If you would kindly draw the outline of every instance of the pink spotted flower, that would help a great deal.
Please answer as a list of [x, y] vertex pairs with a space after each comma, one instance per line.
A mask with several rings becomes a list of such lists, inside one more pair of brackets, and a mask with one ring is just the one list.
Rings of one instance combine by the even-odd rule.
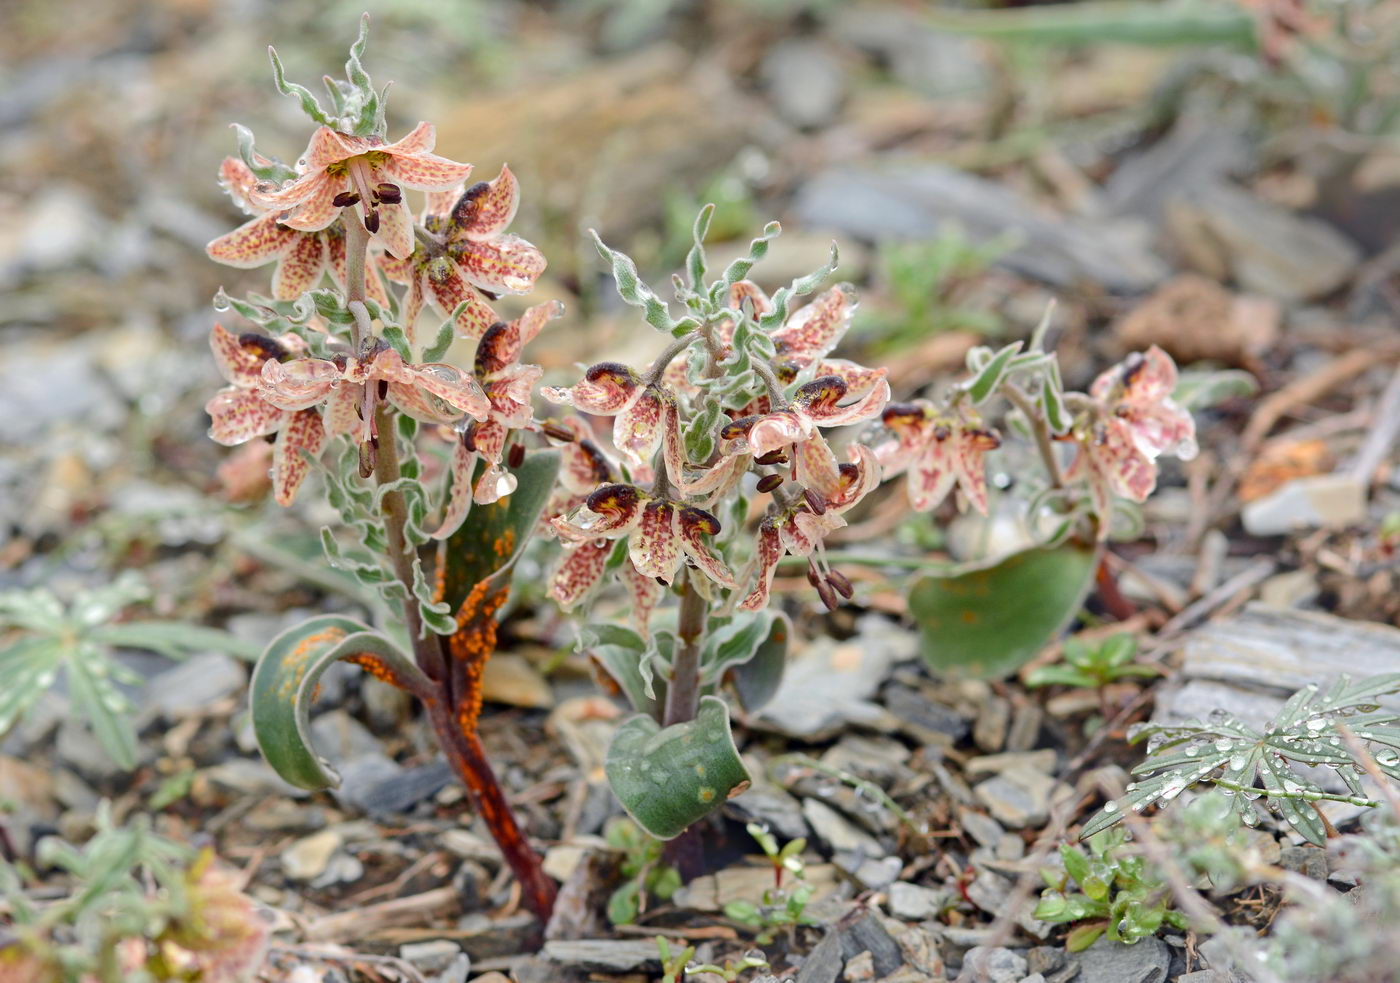
[[[254, 217], [236, 229], [210, 242], [206, 247], [207, 254], [215, 261], [238, 268], [254, 268], [276, 261], [272, 283], [273, 295], [277, 300], [294, 300], [320, 283], [323, 273], [329, 271], [333, 279], [343, 290], [346, 285], [346, 261], [344, 229], [337, 221], [318, 231], [304, 231], [282, 224], [279, 213], [258, 208], [249, 197], [258, 180], [250, 168], [241, 159], [229, 157], [221, 164], [219, 180], [235, 203]], [[389, 301], [378, 276], [367, 276], [366, 291], [368, 297], [386, 307]]]
[[314, 133], [306, 153], [298, 163], [299, 177], [284, 187], [256, 186], [249, 193], [253, 204], [279, 213], [279, 221], [288, 228], [306, 231], [319, 231], [334, 223], [342, 208], [356, 206], [367, 230], [396, 258], [407, 258], [414, 249], [413, 218], [402, 198], [402, 188], [436, 192], [455, 186], [469, 175], [473, 165], [455, 162], [432, 153], [435, 143], [435, 128], [422, 121], [411, 133], [391, 144], [379, 138], [348, 135], [323, 126]]
[[988, 511], [987, 486], [983, 456], [1000, 446], [1000, 438], [995, 431], [986, 428], [974, 411], [963, 407], [941, 410], [925, 399], [908, 403], [891, 404], [883, 411], [882, 420], [892, 435], [891, 440], [876, 447], [876, 454], [888, 478], [906, 472], [909, 502], [916, 511], [928, 511], [937, 507], [956, 486], [973, 508], [985, 515]]
[[204, 407], [212, 419], [210, 438], [226, 446], [237, 445], [261, 436], [276, 434], [273, 455], [273, 488], [276, 501], [283, 506], [290, 505], [309, 470], [309, 460], [318, 457], [325, 445], [327, 434], [319, 413], [308, 406], [290, 409], [268, 400], [263, 391], [263, 368], [269, 364], [281, 365], [281, 360], [302, 349], [303, 343], [294, 334], [275, 339], [255, 334], [235, 335], [216, 323], [211, 333], [210, 344], [217, 364], [230, 385], [213, 396]]
[[527, 240], [505, 232], [517, 212], [520, 194], [518, 181], [506, 165], [493, 181], [429, 193], [421, 224], [437, 242], [419, 242], [409, 256], [383, 259], [382, 266], [391, 280], [409, 285], [404, 321], [411, 329], [425, 303], [445, 318], [464, 302], [468, 305], [457, 317], [456, 328], [460, 337], [480, 338], [497, 319], [485, 298], [528, 292], [546, 267], [544, 255]]
[[[1097, 515], [1109, 516], [1113, 495], [1143, 503], [1155, 488], [1157, 476], [1156, 458], [1168, 452], [1185, 461], [1196, 454], [1195, 427], [1191, 414], [1170, 399], [1177, 382], [1177, 369], [1170, 356], [1155, 345], [1145, 353], [1135, 353], [1100, 375], [1089, 389], [1096, 408], [1073, 432], [1078, 452], [1066, 475], [1068, 480], [1086, 480]], [[1101, 523], [1102, 534], [1107, 535], [1107, 522]]]

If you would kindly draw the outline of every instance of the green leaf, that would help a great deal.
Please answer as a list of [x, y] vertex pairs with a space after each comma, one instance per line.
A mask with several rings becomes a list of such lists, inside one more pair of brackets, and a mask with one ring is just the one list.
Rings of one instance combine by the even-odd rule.
[[137, 738], [130, 716], [132, 706], [112, 681], [110, 660], [95, 646], [80, 644], [78, 650], [71, 653], [65, 665], [70, 696], [78, 713], [87, 718], [98, 742], [116, 764], [127, 770], [133, 769], [137, 762]]
[[474, 587], [488, 580], [498, 587], [504, 580], [525, 547], [553, 490], [561, 458], [557, 451], [538, 451], [528, 455], [518, 468], [510, 470], [517, 480], [516, 490], [493, 504], [474, 506], [468, 518], [456, 532], [439, 546], [438, 561], [440, 574], [438, 600], [446, 602], [454, 613], [458, 610]]
[[980, 405], [993, 395], [1006, 374], [1010, 363], [1020, 350], [1021, 342], [1017, 341], [1004, 347], [994, 355], [970, 382], [966, 384], [968, 394], [974, 404]]
[[686, 265], [689, 290], [698, 291], [704, 289], [704, 278], [706, 274], [706, 258], [703, 243], [708, 233], [716, 208], [715, 204], [711, 203], [702, 207], [697, 215], [692, 230], [693, 244], [686, 258]]
[[302, 111], [315, 122], [322, 125], [333, 126], [335, 121], [326, 114], [313, 94], [300, 84], [290, 83], [286, 80], [284, 68], [274, 48], [269, 46], [268, 50], [274, 73], [274, 80], [276, 87], [281, 94], [293, 96], [299, 101]]
[[610, 264], [617, 291], [624, 302], [642, 309], [648, 323], [661, 332], [670, 333], [677, 327], [677, 322], [671, 317], [667, 305], [656, 296], [649, 286], [642, 281], [633, 260], [622, 252], [613, 250], [604, 243], [595, 230], [589, 230], [600, 256]]
[[378, 678], [423, 697], [431, 693], [431, 683], [398, 647], [360, 622], [338, 615], [319, 615], [283, 632], [272, 641], [255, 666], [250, 689], [250, 702], [254, 732], [264, 756], [281, 777], [295, 786], [314, 790], [339, 785], [339, 776], [311, 749], [308, 728], [309, 703], [319, 678], [332, 663], [341, 659], [361, 664]]
[[987, 563], [970, 566], [952, 574], [923, 576], [910, 588], [910, 610], [920, 628], [923, 640], [922, 655], [936, 672], [985, 678], [1002, 678], [1015, 672], [1041, 650], [1069, 621], [1079, 609], [1091, 585], [1098, 560], [1098, 549], [1069, 542], [1050, 549], [1033, 547]]
[[658, 717], [662, 703], [647, 693], [647, 682], [641, 670], [641, 663], [648, 647], [647, 641], [630, 629], [619, 625], [601, 623], [582, 627], [579, 634], [578, 648], [586, 653], [618, 686], [636, 711]]
[[0, 735], [5, 734], [38, 700], [57, 678], [58, 670], [68, 650], [60, 639], [48, 637], [23, 638], [0, 650], [0, 679], [5, 679], [5, 685], [0, 688]]
[[382, 331], [382, 337], [396, 352], [405, 362], [413, 362], [413, 357], [407, 336], [402, 328], [394, 324], [384, 324]]
[[1035, 667], [1024, 678], [1024, 682], [1027, 687], [1038, 687], [1050, 685], [1064, 685], [1069, 687], [1091, 689], [1099, 685], [1096, 679], [1069, 666], [1057, 665]]
[[804, 296], [816, 290], [835, 270], [839, 264], [839, 252], [837, 244], [833, 241], [830, 248], [829, 261], [808, 275], [794, 279], [790, 285], [777, 290], [771, 298], [772, 309], [758, 319], [759, 328], [766, 333], [772, 332], [783, 325], [787, 320], [789, 312], [789, 304], [792, 297]]
[[610, 923], [614, 925], [633, 924], [639, 912], [639, 886], [637, 880], [633, 879], [627, 881], [615, 890], [610, 897], [607, 906], [607, 912]]
[[235, 131], [240, 157], [255, 177], [262, 181], [271, 181], [279, 184], [296, 178], [295, 169], [278, 160], [266, 158], [256, 152], [253, 132], [240, 124], [235, 123], [231, 125]]
[[179, 658], [192, 652], [203, 651], [221, 652], [250, 662], [255, 660], [261, 652], [257, 645], [220, 630], [181, 622], [132, 621], [95, 627], [88, 635], [95, 640], [115, 646], [153, 651], [171, 658]]
[[702, 696], [696, 719], [662, 729], [651, 716], [638, 714], [621, 723], [608, 749], [604, 770], [614, 793], [630, 816], [655, 837], [669, 840], [749, 786], [750, 779], [734, 744], [726, 704], [716, 696]]
[[1090, 860], [1080, 851], [1067, 843], [1060, 846], [1060, 852], [1066, 871], [1075, 882], [1082, 886], [1089, 877], [1091, 872]]
[[455, 329], [456, 317], [469, 305], [469, 301], [464, 301], [454, 309], [451, 316], [440, 325], [433, 344], [423, 350], [421, 361], [425, 363], [439, 362], [445, 356], [455, 337]]
[[1071, 952], [1079, 952], [1086, 949], [1103, 934], [1107, 926], [1107, 922], [1094, 922], [1076, 926], [1068, 934], [1065, 941], [1066, 949]]
[[746, 278], [756, 264], [766, 256], [772, 241], [780, 235], [782, 230], [780, 223], [775, 221], [766, 224], [760, 236], [751, 240], [750, 247], [746, 256], [736, 259], [729, 264], [716, 288], [723, 292], [718, 296], [711, 296], [714, 303], [725, 303], [728, 288], [737, 282]]
[[702, 684], [708, 687], [718, 687], [728, 676], [732, 681], [742, 706], [748, 712], [754, 712], [769, 702], [779, 687], [785, 668], [791, 626], [786, 616], [779, 612], [763, 611], [752, 614], [739, 614], [729, 623], [711, 633], [702, 654]]

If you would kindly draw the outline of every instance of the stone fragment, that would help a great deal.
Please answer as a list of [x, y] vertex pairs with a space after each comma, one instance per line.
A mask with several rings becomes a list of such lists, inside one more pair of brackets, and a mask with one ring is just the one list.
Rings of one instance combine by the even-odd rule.
[[845, 68], [822, 41], [806, 38], [788, 38], [772, 46], [765, 56], [760, 70], [766, 87], [779, 114], [798, 127], [813, 128], [827, 123], [834, 117], [845, 97], [847, 85]]
[[1051, 793], [1055, 784], [1054, 780], [1042, 772], [1024, 768], [1014, 768], [999, 774], [974, 787], [976, 794], [995, 819], [1004, 826], [1018, 828], [1041, 825], [1047, 819]]
[[1111, 940], [1105, 935], [1075, 957], [1080, 968], [1078, 983], [1165, 983], [1170, 965], [1170, 949], [1163, 941], [1154, 937], [1144, 938], [1131, 945]]
[[985, 981], [985, 983], [1019, 983], [1026, 974], [1027, 964], [1024, 958], [1012, 950], [1003, 947], [989, 948], [982, 946], [976, 946], [965, 953], [962, 971], [958, 977], [959, 981]]
[[885, 857], [886, 851], [876, 839], [858, 828], [841, 813], [815, 798], [808, 798], [803, 801], [803, 813], [817, 840], [828, 845], [834, 852], [855, 852], [867, 858]]
[[241, 691], [247, 682], [247, 666], [226, 654], [211, 652], [195, 655], [154, 676], [145, 689], [146, 705], [170, 721], [197, 713], [219, 700]]
[[1034, 751], [1008, 752], [1000, 754], [989, 754], [971, 758], [963, 770], [971, 777], [1002, 773], [1016, 769], [1023, 769], [1048, 774], [1053, 774], [1057, 761], [1056, 750], [1048, 748]]
[[563, 966], [574, 967], [592, 972], [633, 972], [660, 968], [659, 951], [654, 940], [582, 939], [578, 940], [552, 940], [545, 943], [543, 953], [549, 959]]
[[290, 845], [281, 855], [282, 868], [288, 878], [297, 881], [310, 881], [319, 876], [326, 868], [332, 856], [344, 842], [342, 835], [335, 830], [328, 829], [303, 838]]
[[869, 952], [872, 957], [872, 964], [877, 977], [887, 976], [903, 964], [904, 958], [900, 947], [883, 925], [879, 913], [867, 908], [863, 913], [837, 926], [842, 954], [848, 961], [863, 952]]
[[1362, 522], [1366, 517], [1366, 488], [1363, 482], [1348, 473], [1330, 473], [1297, 478], [1287, 482], [1275, 491], [1245, 504], [1240, 513], [1246, 531], [1253, 536], [1276, 536], [1318, 527], [1335, 529]]
[[894, 917], [909, 921], [921, 921], [934, 918], [946, 907], [950, 900], [948, 892], [897, 880], [888, 888], [889, 911]]

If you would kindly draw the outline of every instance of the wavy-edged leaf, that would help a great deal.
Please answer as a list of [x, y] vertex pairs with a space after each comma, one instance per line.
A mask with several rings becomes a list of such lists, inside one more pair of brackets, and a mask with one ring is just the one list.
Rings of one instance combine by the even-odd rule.
[[654, 678], [649, 680], [642, 667], [648, 648], [648, 642], [631, 629], [620, 625], [601, 623], [585, 626], [580, 630], [578, 646], [615, 685], [636, 711], [659, 718], [664, 692], [657, 696]]
[[949, 574], [923, 576], [912, 586], [909, 596], [910, 611], [921, 629], [923, 657], [935, 671], [985, 678], [1004, 678], [1019, 669], [1059, 632], [1078, 611], [1092, 583], [1098, 559], [1097, 549], [1070, 542], [1050, 549], [1033, 547], [987, 563], [970, 566]]
[[640, 277], [634, 261], [624, 253], [612, 249], [605, 244], [595, 230], [588, 230], [599, 254], [610, 266], [618, 294], [625, 303], [643, 309], [646, 321], [656, 329], [665, 333], [673, 333], [677, 326], [677, 321], [671, 317], [668, 307]]
[[701, 659], [703, 692], [712, 692], [728, 678], [732, 683], [746, 712], [754, 712], [769, 702], [780, 685], [785, 667], [791, 623], [781, 612], [762, 611], [737, 615], [733, 620], [710, 633]]
[[987, 400], [993, 394], [1008, 371], [1012, 361], [1021, 349], [1021, 341], [1016, 341], [1002, 348], [991, 357], [972, 380], [965, 385], [968, 395], [974, 404], [979, 405]]
[[751, 241], [748, 253], [744, 256], [733, 260], [726, 269], [720, 281], [716, 283], [712, 291], [712, 301], [718, 303], [724, 300], [729, 288], [735, 283], [746, 278], [756, 264], [765, 257], [770, 247], [771, 242], [782, 233], [781, 223], [774, 221], [766, 224], [761, 235]]
[[339, 785], [339, 775], [311, 748], [307, 714], [318, 679], [333, 662], [344, 660], [360, 666], [379, 679], [422, 697], [431, 696], [432, 685], [408, 656], [389, 640], [357, 620], [337, 615], [320, 615], [282, 632], [269, 645], [255, 666], [250, 689], [250, 702], [255, 736], [266, 760], [283, 779], [296, 786], [314, 790]]
[[452, 611], [458, 611], [475, 587], [490, 580], [487, 590], [500, 585], [525, 547], [553, 490], [561, 459], [557, 451], [538, 451], [528, 455], [518, 468], [509, 470], [516, 480], [516, 490], [494, 503], [474, 506], [468, 518], [456, 532], [439, 546], [436, 600], [447, 603]]
[[726, 704], [716, 696], [701, 697], [696, 719], [662, 729], [652, 717], [640, 713], [621, 723], [607, 751], [605, 771], [612, 790], [629, 815], [655, 837], [669, 840], [749, 786], [750, 778], [734, 744]]

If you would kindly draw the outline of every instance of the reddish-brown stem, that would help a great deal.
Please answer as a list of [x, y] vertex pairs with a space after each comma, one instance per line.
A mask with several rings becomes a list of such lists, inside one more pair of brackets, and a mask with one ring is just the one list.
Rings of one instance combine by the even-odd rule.
[[1121, 621], [1127, 620], [1137, 614], [1137, 609], [1123, 594], [1105, 559], [1100, 559], [1096, 574], [1096, 584], [1099, 597], [1107, 611], [1115, 618]]
[[524, 904], [543, 922], [549, 921], [557, 892], [554, 882], [543, 870], [538, 856], [523, 835], [510, 805], [487, 759], [478, 735], [458, 727], [453, 714], [444, 704], [435, 701], [429, 708], [434, 730], [451, 766], [470, 793], [477, 812], [481, 816], [522, 888]]

